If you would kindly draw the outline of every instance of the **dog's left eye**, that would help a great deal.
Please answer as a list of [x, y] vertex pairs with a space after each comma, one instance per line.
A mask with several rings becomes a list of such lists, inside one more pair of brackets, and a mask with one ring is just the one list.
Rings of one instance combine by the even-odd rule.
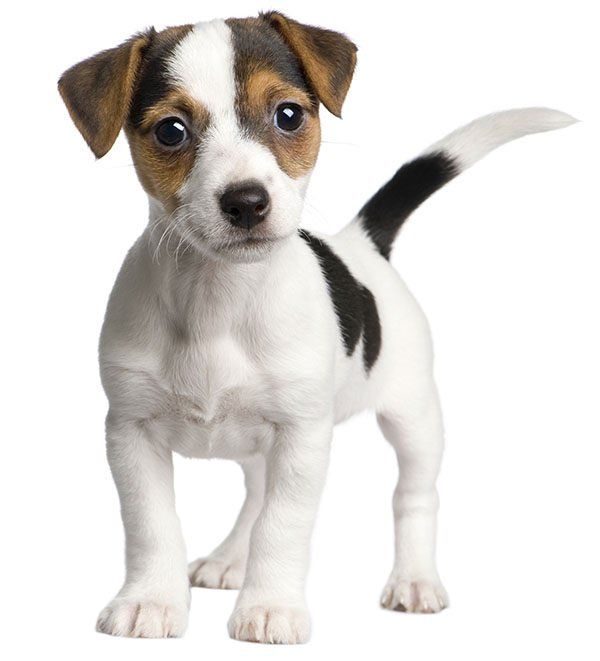
[[157, 140], [163, 145], [169, 147], [174, 147], [183, 143], [186, 139], [188, 135], [187, 129], [181, 120], [175, 117], [171, 117], [163, 120], [156, 126], [155, 133]]
[[274, 122], [276, 127], [284, 131], [296, 131], [301, 125], [304, 118], [304, 111], [298, 104], [292, 103], [283, 103], [277, 107], [274, 117]]

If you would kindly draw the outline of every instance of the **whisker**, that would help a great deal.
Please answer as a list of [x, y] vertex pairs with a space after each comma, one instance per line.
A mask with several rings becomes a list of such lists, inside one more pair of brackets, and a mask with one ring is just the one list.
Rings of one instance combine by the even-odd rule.
[[[193, 214], [192, 206], [189, 202], [181, 205], [168, 215], [161, 216], [157, 218], [150, 230], [149, 241], [153, 241], [156, 228], [161, 225], [164, 225], [164, 230], [154, 250], [152, 259], [157, 263], [160, 250], [165, 238], [167, 239], [166, 247], [167, 255], [169, 251], [169, 245], [171, 237], [178, 224], [184, 222]], [[190, 209], [182, 214], [182, 210]]]
[[193, 226], [191, 227], [187, 226], [181, 234], [180, 239], [175, 252], [175, 265], [176, 271], [178, 268], [178, 263], [179, 251], [183, 242], [186, 241], [186, 237], [194, 230]]
[[322, 222], [327, 222], [326, 216], [306, 197], [304, 203], [305, 208], [313, 212]]

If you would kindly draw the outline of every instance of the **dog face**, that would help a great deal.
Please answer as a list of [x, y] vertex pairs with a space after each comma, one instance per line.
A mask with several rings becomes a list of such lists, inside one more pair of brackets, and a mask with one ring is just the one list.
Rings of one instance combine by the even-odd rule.
[[253, 261], [267, 254], [272, 246], [294, 233], [301, 212], [303, 196], [320, 147], [319, 102], [338, 117], [354, 71], [357, 48], [342, 34], [300, 24], [274, 11], [255, 18], [221, 20], [148, 32], [133, 37], [119, 47], [99, 54], [67, 70], [59, 82], [59, 89], [74, 121], [97, 157], [105, 155], [124, 126], [138, 176], [148, 195], [160, 204], [159, 222], [176, 232], [182, 241], [210, 255], [234, 261]]

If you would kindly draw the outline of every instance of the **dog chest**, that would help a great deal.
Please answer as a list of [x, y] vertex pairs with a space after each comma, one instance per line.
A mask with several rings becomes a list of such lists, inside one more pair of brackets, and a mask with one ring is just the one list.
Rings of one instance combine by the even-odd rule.
[[245, 393], [248, 399], [254, 399], [253, 394], [260, 386], [256, 373], [243, 347], [230, 335], [222, 335], [215, 338], [174, 347], [163, 356], [162, 365], [162, 378], [172, 398], [180, 404], [179, 408], [190, 407], [189, 415], [193, 418], [209, 423], [239, 407]]
[[[264, 400], [264, 387], [244, 348], [230, 336], [222, 336], [209, 341], [172, 346], [159, 356], [148, 356], [145, 366], [138, 364], [135, 370], [122, 370], [118, 378], [124, 382], [113, 394], [122, 393], [116, 408], [127, 411], [127, 415], [143, 423], [153, 440], [185, 456], [237, 458], [252, 454], [257, 450], [257, 446], [269, 438], [271, 428], [259, 403]], [[130, 377], [132, 373], [136, 374], [135, 384]]]

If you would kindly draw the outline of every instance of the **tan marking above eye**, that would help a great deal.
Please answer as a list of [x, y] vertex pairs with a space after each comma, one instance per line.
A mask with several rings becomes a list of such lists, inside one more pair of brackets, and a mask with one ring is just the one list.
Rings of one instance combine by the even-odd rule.
[[245, 86], [245, 97], [243, 104], [253, 117], [259, 116], [268, 110], [273, 109], [277, 102], [292, 101], [303, 107], [308, 111], [315, 108], [314, 100], [304, 91], [286, 82], [271, 70], [260, 70], [250, 76], [247, 80]]
[[[134, 164], [140, 181], [146, 192], [162, 202], [169, 213], [179, 205], [177, 194], [193, 167], [196, 157], [198, 143], [207, 127], [210, 119], [208, 111], [203, 105], [179, 90], [172, 90], [167, 96], [146, 110], [139, 126], [127, 125], [126, 131]], [[170, 149], [160, 145], [155, 138], [154, 129], [166, 117], [181, 117], [191, 135], [188, 143], [180, 148]]]
[[153, 129], [155, 124], [161, 120], [169, 116], [178, 116], [183, 115], [182, 119], [188, 119], [190, 124], [189, 129], [198, 132], [204, 131], [209, 121], [209, 113], [205, 106], [182, 91], [176, 89], [171, 91], [168, 95], [146, 110], [139, 126], [140, 131], [145, 132]]
[[[314, 166], [320, 146], [320, 123], [318, 113], [318, 104], [306, 91], [292, 85], [284, 80], [275, 72], [269, 69], [262, 69], [251, 74], [245, 82], [243, 98], [239, 99], [242, 114], [248, 117], [254, 126], [257, 139], [272, 151], [280, 167], [293, 179], [307, 174]], [[273, 115], [278, 105], [284, 102], [292, 102], [302, 107], [305, 113], [305, 123], [296, 131], [285, 134], [276, 128]]]

